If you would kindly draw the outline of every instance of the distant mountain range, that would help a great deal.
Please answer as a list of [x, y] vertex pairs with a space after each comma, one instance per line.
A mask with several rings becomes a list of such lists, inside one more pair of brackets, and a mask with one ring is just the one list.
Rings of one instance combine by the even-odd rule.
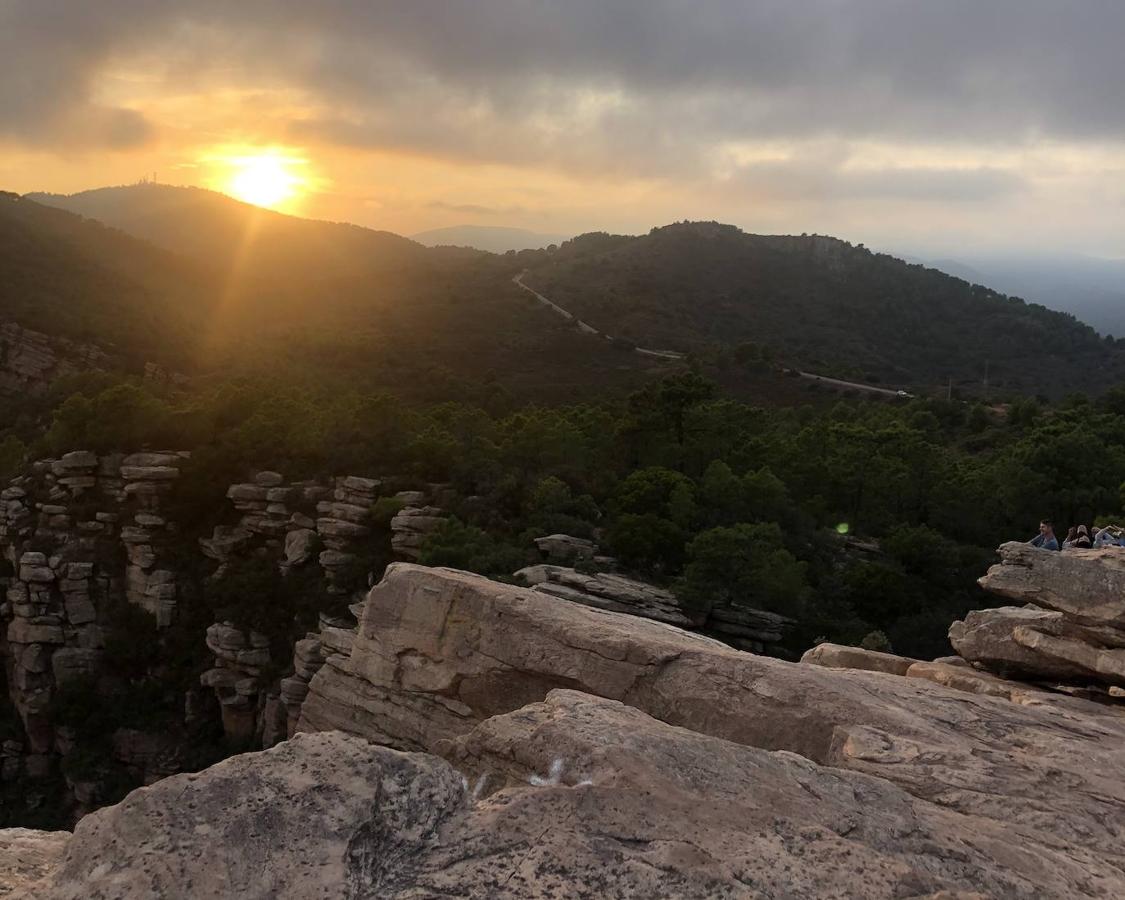
[[[134, 351], [134, 355], [177, 365], [207, 345], [211, 364], [255, 366], [296, 377], [446, 395], [462, 382], [540, 399], [585, 398], [602, 391], [626, 390], [673, 366], [630, 353], [631, 345], [689, 352], [718, 378], [753, 369], [746, 360], [763, 360], [852, 380], [935, 393], [951, 381], [968, 393], [989, 394], [1097, 392], [1125, 378], [1125, 344], [1105, 340], [1074, 317], [1005, 296], [965, 271], [966, 280], [826, 236], [754, 236], [720, 223], [678, 223], [638, 237], [590, 233], [551, 247], [502, 255], [448, 246], [431, 248], [392, 233], [280, 215], [201, 189], [138, 185], [71, 195], [0, 196], [0, 319]], [[582, 333], [511, 282], [526, 269], [525, 283], [617, 342]]]
[[541, 249], [567, 240], [569, 236], [538, 233], [520, 228], [474, 225], [461, 225], [434, 229], [421, 232], [412, 236], [414, 240], [426, 246], [448, 246], [467, 247], [494, 253], [532, 249]]
[[1095, 391], [1125, 375], [1125, 351], [1070, 315], [1006, 296], [993, 289], [825, 236], [759, 236], [719, 223], [683, 223], [655, 229], [641, 237], [585, 235], [564, 244], [553, 254], [540, 253], [525, 282], [601, 331], [648, 346], [700, 353], [711, 347], [759, 344], [775, 357], [809, 369], [899, 385], [933, 386], [951, 381], [977, 393], [989, 389], [1057, 395], [1076, 390]]

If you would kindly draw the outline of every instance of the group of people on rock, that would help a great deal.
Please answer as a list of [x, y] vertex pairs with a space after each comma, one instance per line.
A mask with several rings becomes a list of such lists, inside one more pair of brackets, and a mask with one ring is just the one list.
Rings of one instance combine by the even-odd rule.
[[1060, 545], [1054, 531], [1052, 521], [1042, 520], [1039, 527], [1039, 534], [1027, 543], [1035, 547], [1050, 550], [1087, 549], [1100, 549], [1106, 547], [1125, 546], [1125, 530], [1115, 526], [1107, 526], [1099, 529], [1095, 526], [1078, 525], [1070, 527], [1066, 537]]

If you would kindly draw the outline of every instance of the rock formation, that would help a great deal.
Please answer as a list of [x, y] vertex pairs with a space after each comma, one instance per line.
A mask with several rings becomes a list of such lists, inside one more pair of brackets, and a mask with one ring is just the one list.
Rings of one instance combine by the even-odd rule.
[[235, 896], [488, 897], [619, 896], [849, 898], [1113, 897], [1125, 894], [1125, 718], [1119, 709], [1001, 680], [959, 662], [903, 660], [853, 648], [822, 647], [801, 665], [748, 654], [671, 626], [598, 609], [458, 572], [396, 563], [361, 608], [358, 633], [331, 649], [306, 643], [299, 652], [314, 672], [300, 715], [301, 732], [344, 731], [354, 735], [303, 733], [270, 751], [236, 757], [201, 773], [168, 778], [80, 821], [62, 860], [28, 895], [47, 898]]
[[416, 506], [408, 505], [399, 511], [392, 519], [390, 525], [392, 536], [392, 549], [397, 557], [404, 560], [417, 561], [420, 557], [422, 547], [429, 535], [438, 529], [448, 518], [444, 510], [434, 506]]
[[1125, 549], [1044, 551], [1022, 543], [1007, 543], [1000, 548], [1001, 564], [992, 567], [979, 583], [987, 590], [1007, 599], [1022, 601], [1028, 605], [974, 611], [952, 626], [949, 639], [960, 656], [1000, 675], [1064, 682], [1125, 686]]
[[461, 573], [397, 564], [368, 597], [350, 656], [330, 658], [314, 677], [300, 716], [299, 730], [345, 730], [403, 750], [435, 750], [460, 739], [489, 718], [541, 700], [554, 688], [566, 688], [621, 701], [667, 723], [739, 744], [794, 753], [813, 763], [875, 777], [958, 816], [965, 834], [993, 834], [1015, 871], [1038, 871], [1040, 858], [1077, 869], [1088, 888], [1121, 883], [1104, 861], [1120, 858], [1117, 844], [1125, 828], [1125, 719], [1112, 709], [1054, 694], [1048, 703], [969, 694], [924, 679], [789, 663], [744, 653], [672, 627], [573, 604], [560, 604], [538, 592], [502, 585]]
[[538, 592], [585, 605], [639, 616], [683, 627], [689, 627], [693, 624], [672, 593], [641, 581], [611, 573], [583, 574], [573, 569], [554, 565], [536, 565], [519, 570], [514, 575]]
[[[106, 636], [104, 627], [107, 608], [127, 601], [150, 611], [159, 625], [166, 625], [174, 618], [177, 595], [176, 575], [166, 561], [175, 537], [175, 526], [160, 514], [160, 503], [177, 477], [186, 454], [172, 452], [101, 456], [78, 450], [56, 459], [38, 461], [0, 492], [0, 546], [11, 567], [0, 612], [4, 640], [0, 642], [9, 696], [22, 722], [27, 742], [6, 741], [2, 777], [9, 782], [49, 773], [53, 755], [69, 748], [65, 737], [56, 733], [47, 711], [59, 687], [78, 679], [96, 677], [100, 669]], [[142, 781], [156, 774], [141, 770]]]
[[113, 361], [102, 349], [90, 344], [74, 342], [64, 338], [51, 336], [25, 328], [14, 322], [0, 323], [0, 390], [7, 393], [24, 392], [38, 393], [44, 390], [57, 378], [90, 369], [109, 369]]
[[[586, 574], [565, 566], [542, 564], [527, 567], [514, 573], [515, 578], [539, 592], [592, 607], [630, 614], [702, 632], [740, 649], [759, 653], [779, 641], [796, 622], [779, 614], [735, 604], [716, 605], [703, 617], [686, 610], [671, 591], [609, 571]], [[605, 557], [596, 557], [611, 568], [616, 561]]]
[[538, 550], [547, 561], [557, 564], [570, 565], [579, 560], [593, 560], [597, 554], [597, 545], [592, 541], [563, 534], [554, 534], [538, 538], [534, 541]]
[[[321, 634], [307, 636], [330, 647], [337, 631], [356, 628], [346, 609], [366, 591], [370, 570], [390, 552], [387, 533], [374, 534], [369, 514], [382, 486], [378, 480], [357, 476], [289, 483], [277, 472], [263, 471], [226, 491], [235, 515], [214, 528], [211, 537], [199, 540], [197, 557], [165, 507], [189, 455], [175, 450], [101, 455], [80, 450], [35, 463], [0, 491], [0, 550], [8, 565], [0, 611], [0, 648], [7, 692], [24, 732], [0, 744], [0, 782], [30, 786], [60, 771], [59, 762], [80, 745], [51, 721], [51, 705], [69, 683], [93, 685], [103, 695], [113, 686], [102, 684], [104, 650], [116, 611], [130, 603], [151, 613], [160, 630], [174, 626], [184, 589], [201, 590], [197, 581], [207, 559], [219, 575], [234, 562], [258, 556], [276, 561], [282, 572], [310, 569], [322, 578], [314, 587], [339, 598], [340, 615], [321, 617]], [[185, 724], [219, 716], [231, 747], [268, 746], [286, 737], [296, 723], [302, 688], [322, 661], [314, 654], [302, 656], [299, 641], [288, 693], [282, 680], [291, 661], [289, 650], [273, 660], [265, 635], [220, 620], [198, 637], [199, 653], [211, 652], [213, 661], [200, 680], [200, 688], [184, 696]], [[179, 770], [180, 760], [169, 734], [125, 729], [112, 739], [114, 758], [145, 783]], [[97, 805], [100, 793], [97, 782], [68, 780], [78, 816]], [[411, 498], [425, 503], [425, 496], [414, 491]]]
[[233, 758], [201, 774], [176, 776], [81, 821], [60, 862], [33, 887], [44, 900], [216, 896], [247, 898], [337, 896], [381, 898], [430, 896], [533, 897], [843, 897], [1064, 896], [1076, 885], [1112, 890], [1121, 876], [1104, 860], [1089, 870], [1057, 853], [1041, 858], [1010, 844], [1012, 835], [990, 822], [969, 833], [959, 812], [917, 797], [879, 778], [822, 767], [791, 753], [768, 752], [670, 726], [622, 704], [568, 691], [553, 691], [541, 702], [490, 720], [444, 749], [452, 765], [431, 755], [398, 753], [338, 734], [303, 735], [270, 751]]

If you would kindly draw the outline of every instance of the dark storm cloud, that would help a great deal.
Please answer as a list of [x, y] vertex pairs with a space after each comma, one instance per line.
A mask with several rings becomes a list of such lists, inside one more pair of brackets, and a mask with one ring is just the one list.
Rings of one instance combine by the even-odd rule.
[[596, 168], [629, 159], [631, 169], [681, 173], [701, 164], [710, 148], [724, 141], [817, 138], [983, 142], [1003, 145], [1035, 138], [1120, 140], [1125, 133], [1125, 105], [1118, 94], [1125, 79], [1125, 3], [1115, 0], [800, 0], [411, 0], [320, 0], [315, 2], [116, 0], [0, 0], [0, 134], [27, 142], [55, 140], [117, 144], [145, 138], [146, 125], [135, 113], [100, 106], [93, 91], [99, 71], [144, 50], [169, 53], [172, 77], [200, 77], [215, 69], [244, 84], [295, 85], [323, 104], [324, 112], [294, 126], [295, 132], [349, 145], [389, 147], [469, 159]]

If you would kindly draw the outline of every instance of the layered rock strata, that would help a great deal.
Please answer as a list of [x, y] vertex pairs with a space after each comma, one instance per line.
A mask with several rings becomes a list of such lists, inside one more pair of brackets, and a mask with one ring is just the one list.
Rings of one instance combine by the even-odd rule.
[[536, 565], [519, 570], [514, 576], [539, 592], [585, 605], [639, 616], [683, 627], [690, 627], [692, 623], [673, 594], [650, 584], [611, 573], [586, 575], [566, 567], [550, 565]]
[[400, 510], [391, 520], [390, 527], [392, 534], [391, 540], [393, 552], [399, 559], [416, 561], [420, 558], [423, 545], [429, 536], [447, 521], [448, 516], [444, 510], [435, 506], [417, 506], [409, 505]]
[[744, 653], [666, 625], [573, 604], [561, 604], [543, 594], [452, 571], [396, 564], [368, 597], [350, 656], [330, 658], [313, 678], [299, 721], [300, 731], [343, 730], [404, 750], [434, 750], [464, 736], [485, 720], [542, 700], [551, 689], [567, 688], [622, 701], [666, 723], [739, 744], [794, 753], [815, 764], [875, 777], [958, 816], [965, 834], [997, 834], [1006, 867], [1018, 872], [1045, 859], [1076, 872], [1081, 891], [1095, 897], [1120, 888], [1119, 847], [1125, 832], [1125, 718], [1096, 704], [1061, 696], [1046, 704], [1023, 705], [998, 697], [968, 694], [924, 679], [789, 663]]
[[30, 330], [12, 322], [0, 323], [0, 391], [11, 393], [27, 391], [34, 393], [42, 392], [57, 378], [91, 369], [106, 369], [112, 367], [112, 360], [102, 349], [90, 344], [80, 343]]
[[[174, 620], [178, 593], [177, 575], [169, 561], [176, 538], [176, 526], [161, 514], [161, 503], [175, 482], [187, 453], [173, 452], [99, 456], [86, 451], [74, 451], [56, 459], [40, 460], [0, 492], [0, 545], [10, 566], [0, 611], [3, 639], [0, 643], [9, 697], [23, 725], [24, 739], [6, 741], [0, 777], [13, 782], [44, 777], [52, 770], [52, 758], [72, 750], [70, 742], [54, 728], [47, 712], [61, 685], [96, 678], [101, 668], [106, 636], [106, 617], [111, 606], [128, 601], [152, 613], [159, 627]], [[75, 793], [93, 799], [91, 789], [72, 783]], [[143, 780], [155, 774], [142, 764], [135, 767]]]
[[611, 611], [620, 612], [703, 632], [739, 649], [760, 653], [770, 645], [781, 641], [787, 631], [795, 625], [794, 620], [772, 612], [734, 604], [718, 606], [701, 616], [685, 609], [672, 592], [648, 583], [612, 572], [586, 574], [564, 566], [542, 564], [524, 568], [513, 574], [516, 579], [537, 591], [557, 598]]
[[[312, 564], [321, 570], [328, 593], [361, 598], [368, 583], [366, 565], [373, 553], [372, 508], [383, 485], [380, 480], [357, 476], [339, 476], [326, 483], [314, 481], [287, 482], [281, 473], [262, 470], [248, 482], [231, 485], [226, 496], [240, 516], [236, 524], [215, 526], [211, 536], [200, 540], [200, 549], [223, 568], [235, 560], [259, 552], [277, 560], [283, 574]], [[297, 642], [293, 657], [294, 672], [278, 681], [273, 672], [289, 665], [289, 659], [271, 659], [267, 636], [242, 630], [229, 622], [218, 622], [208, 629], [207, 646], [214, 655], [214, 666], [201, 676], [201, 685], [213, 690], [221, 706], [224, 733], [233, 747], [271, 746], [292, 732], [309, 680], [323, 661], [319, 654], [321, 635], [313, 632]], [[321, 617], [320, 630], [355, 629], [355, 619]]]
[[[192, 565], [185, 568], [184, 539], [168, 512], [168, 500], [190, 455], [176, 450], [100, 455], [81, 450], [33, 463], [0, 491], [0, 549], [10, 570], [0, 576], [4, 593], [0, 608], [0, 658], [4, 660], [6, 688], [24, 731], [0, 744], [0, 781], [25, 785], [59, 771], [58, 761], [77, 747], [72, 737], [52, 724], [49, 712], [60, 687], [76, 681], [108, 689], [99, 678], [114, 611], [127, 602], [149, 611], [160, 629], [174, 625]], [[199, 552], [216, 563], [219, 572], [236, 560], [262, 554], [288, 572], [305, 566], [318, 569], [329, 592], [339, 595], [342, 607], [364, 595], [373, 560], [387, 556], [386, 535], [374, 533], [369, 512], [383, 486], [379, 480], [357, 476], [289, 483], [278, 472], [262, 471], [226, 492], [236, 515], [199, 543]], [[289, 666], [290, 658], [270, 659], [266, 637], [219, 621], [209, 629], [206, 644], [215, 661], [201, 678], [201, 688], [184, 696], [185, 723], [201, 721], [221, 710], [224, 731], [233, 746], [269, 745], [284, 738], [296, 724], [297, 708], [286, 705], [300, 689], [286, 693], [276, 674]], [[167, 735], [123, 731], [111, 739], [115, 758], [145, 783], [178, 770], [178, 754]], [[78, 815], [95, 805], [100, 794], [95, 782], [69, 782]], [[337, 631], [356, 627], [348, 614], [321, 622], [326, 647]], [[313, 656], [299, 660], [293, 678], [306, 684], [315, 669]], [[426, 502], [417, 491], [410, 498]]]
[[1021, 601], [1028, 605], [973, 611], [950, 628], [950, 640], [958, 655], [1003, 677], [1125, 686], [1125, 549], [1046, 551], [1021, 543], [1007, 543], [1000, 547], [1001, 564], [992, 567], [979, 582], [984, 589], [1004, 598]]

